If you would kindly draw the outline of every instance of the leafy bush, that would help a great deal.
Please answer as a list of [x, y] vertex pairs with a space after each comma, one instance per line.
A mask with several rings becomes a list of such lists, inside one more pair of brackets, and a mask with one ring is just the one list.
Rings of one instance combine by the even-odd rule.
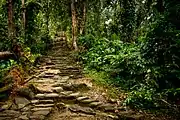
[[[148, 47], [143, 44], [133, 43], [123, 43], [122, 41], [113, 39], [111, 40], [105, 38], [101, 38], [97, 39], [91, 35], [87, 35], [89, 36], [79, 37], [79, 45], [84, 45], [87, 50], [80, 53], [80, 58], [84, 64], [86, 69], [91, 70], [95, 69], [100, 72], [105, 72], [109, 77], [106, 83], [113, 84], [118, 87], [120, 87], [129, 91], [129, 96], [126, 100], [125, 103], [129, 105], [133, 105], [139, 108], [144, 108], [157, 107], [159, 102], [155, 102], [159, 93], [163, 96], [170, 94], [166, 92], [168, 89], [173, 87], [172, 84], [165, 83], [169, 74], [173, 74], [177, 75], [180, 73], [177, 71], [171, 71], [168, 67], [164, 67], [160, 64], [156, 64], [153, 59], [156, 53], [152, 53], [152, 56], [148, 56], [150, 54], [143, 50], [143, 48]], [[161, 81], [165, 82], [162, 87]], [[152, 50], [154, 48], [147, 48], [148, 50]], [[145, 58], [145, 52], [148, 55]], [[170, 78], [168, 83], [172, 81]], [[157, 58], [161, 58], [158, 55]], [[148, 37], [145, 38], [148, 39]], [[147, 44], [150, 45], [150, 43]], [[170, 86], [172, 87], [167, 87]]]

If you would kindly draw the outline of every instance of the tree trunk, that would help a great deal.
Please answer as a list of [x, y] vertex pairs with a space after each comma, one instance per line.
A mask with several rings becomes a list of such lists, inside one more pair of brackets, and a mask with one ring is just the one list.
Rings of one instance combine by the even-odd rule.
[[3, 51], [5, 52], [0, 52], [0, 60], [14, 59], [16, 58], [14, 54], [8, 51]]
[[16, 41], [15, 40], [15, 31], [14, 27], [13, 14], [13, 0], [7, 0], [8, 6], [8, 37], [12, 42], [13, 46], [14, 45]]
[[76, 50], [78, 50], [77, 41], [77, 20], [76, 13], [75, 4], [75, 0], [71, 0], [71, 7], [72, 21], [72, 38], [73, 48]]
[[87, 10], [86, 4], [86, 0], [83, 2], [83, 14], [80, 28], [80, 34], [84, 34], [85, 30], [86, 16], [86, 8]]
[[46, 31], [47, 29], [46, 33], [47, 31], [47, 36], [49, 36], [49, 0], [45, 1], [47, 2], [46, 5], [47, 3], [46, 8], [47, 6], [46, 11]]
[[26, 14], [25, 4], [25, 0], [22, 0], [22, 34], [24, 38], [25, 36], [25, 32], [26, 20], [26, 16], [25, 12]]

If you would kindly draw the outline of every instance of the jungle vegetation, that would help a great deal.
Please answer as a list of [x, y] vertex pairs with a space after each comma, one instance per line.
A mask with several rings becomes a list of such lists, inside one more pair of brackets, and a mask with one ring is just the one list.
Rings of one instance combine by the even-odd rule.
[[[93, 72], [104, 75], [106, 83], [128, 92], [128, 95], [123, 105], [129, 105], [135, 108], [151, 109], [166, 108], [179, 111], [180, 99], [180, 14], [180, 0], [68, 0], [59, 0], [0, 0], [0, 54], [1, 62], [0, 60], [1, 73], [0, 88], [8, 84], [7, 78], [4, 80], [4, 74], [8, 71], [12, 70], [13, 66], [18, 66], [18, 70], [24, 69], [29, 70], [38, 57], [45, 54], [50, 48], [53, 39], [57, 36], [59, 31], [65, 31], [70, 48], [77, 51], [79, 60], [83, 63], [84, 69], [87, 73]], [[2, 92], [0, 95], [2, 98], [5, 94]], [[13, 59], [9, 59], [10, 55]]]

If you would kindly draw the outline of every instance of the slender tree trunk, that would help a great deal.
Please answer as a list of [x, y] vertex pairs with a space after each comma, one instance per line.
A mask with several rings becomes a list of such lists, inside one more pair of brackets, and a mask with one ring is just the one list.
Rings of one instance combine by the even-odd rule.
[[77, 20], [76, 13], [75, 4], [75, 0], [71, 0], [71, 7], [72, 21], [72, 38], [73, 48], [76, 50], [78, 50], [77, 41]]
[[13, 45], [14, 45], [16, 41], [15, 40], [15, 32], [14, 27], [13, 14], [13, 0], [7, 0], [8, 8], [8, 36], [10, 40], [11, 40]]
[[47, 6], [46, 11], [46, 24], [47, 36], [49, 35], [49, 0], [47, 0], [47, 4], [46, 8]]
[[86, 4], [86, 0], [83, 2], [83, 14], [81, 23], [80, 28], [80, 34], [84, 34], [85, 30], [86, 16], [86, 11], [87, 9]]
[[26, 16], [25, 12], [26, 14], [25, 4], [25, 0], [22, 0], [22, 34], [24, 38], [25, 36], [25, 32], [26, 20]]

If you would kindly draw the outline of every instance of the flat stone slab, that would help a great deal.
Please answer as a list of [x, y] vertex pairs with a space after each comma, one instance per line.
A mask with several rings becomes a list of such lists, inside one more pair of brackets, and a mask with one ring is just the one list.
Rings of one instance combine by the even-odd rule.
[[55, 105], [53, 104], [38, 104], [33, 106], [37, 107], [53, 107]]
[[16, 97], [15, 100], [16, 105], [17, 103], [18, 109], [20, 109], [24, 107], [30, 103], [30, 101], [23, 97]]
[[32, 104], [45, 103], [54, 103], [54, 100], [32, 100], [31, 102]]
[[96, 114], [94, 110], [91, 108], [87, 107], [83, 107], [76, 105], [72, 105], [74, 106], [70, 106], [69, 109], [70, 110], [73, 112], [81, 112], [87, 114], [95, 115]]
[[22, 115], [17, 119], [22, 120], [28, 120], [30, 119], [26, 116], [28, 115]]
[[49, 70], [45, 71], [45, 74], [55, 74], [55, 75], [60, 73], [61, 72], [57, 69], [47, 69]]
[[50, 112], [50, 110], [44, 110], [42, 111], [37, 111], [33, 113], [33, 117], [35, 115], [42, 115], [47, 116]]
[[88, 105], [91, 107], [96, 107], [103, 104], [102, 102], [93, 102]]
[[77, 101], [81, 101], [87, 99], [89, 99], [89, 97], [85, 96], [81, 97], [79, 97], [78, 96]]
[[32, 115], [31, 117], [30, 115], [30, 120], [44, 120], [45, 118], [45, 116], [43, 115]]
[[52, 107], [41, 108], [37, 107], [39, 108], [34, 108], [30, 110], [32, 111], [51, 111], [52, 109]]
[[[0, 112], [0, 117], [4, 118], [3, 117], [5, 118], [8, 117], [19, 117], [20, 116], [20, 112], [18, 111], [10, 110], [6, 110], [2, 112]], [[1, 120], [1, 119], [0, 118], [0, 120]]]
[[57, 82], [53, 84], [50, 86], [55, 87], [60, 87], [64, 85], [64, 84], [68, 84], [66, 83]]
[[40, 99], [45, 98], [45, 94], [37, 94], [36, 93], [35, 98], [39, 98]]
[[70, 97], [76, 97], [76, 98], [80, 96], [81, 96], [80, 92], [76, 92], [78, 93], [74, 93], [67, 95]]
[[65, 80], [67, 80], [71, 77], [67, 76], [64, 76], [60, 79]]
[[59, 94], [55, 93], [49, 93], [44, 95], [46, 96], [44, 97], [49, 98], [55, 98], [59, 97]]
[[81, 102], [87, 104], [89, 104], [93, 102], [96, 102], [96, 100], [90, 99], [86, 99], [79, 102]]
[[50, 86], [40, 86], [36, 87], [40, 93], [52, 93], [53, 91]]
[[0, 120], [12, 120], [12, 117], [0, 117]]
[[63, 91], [65, 92], [60, 92], [60, 94], [68, 96], [69, 95], [73, 93], [73, 91]]
[[53, 91], [58, 93], [63, 91], [63, 88], [61, 87], [53, 87], [52, 90]]

